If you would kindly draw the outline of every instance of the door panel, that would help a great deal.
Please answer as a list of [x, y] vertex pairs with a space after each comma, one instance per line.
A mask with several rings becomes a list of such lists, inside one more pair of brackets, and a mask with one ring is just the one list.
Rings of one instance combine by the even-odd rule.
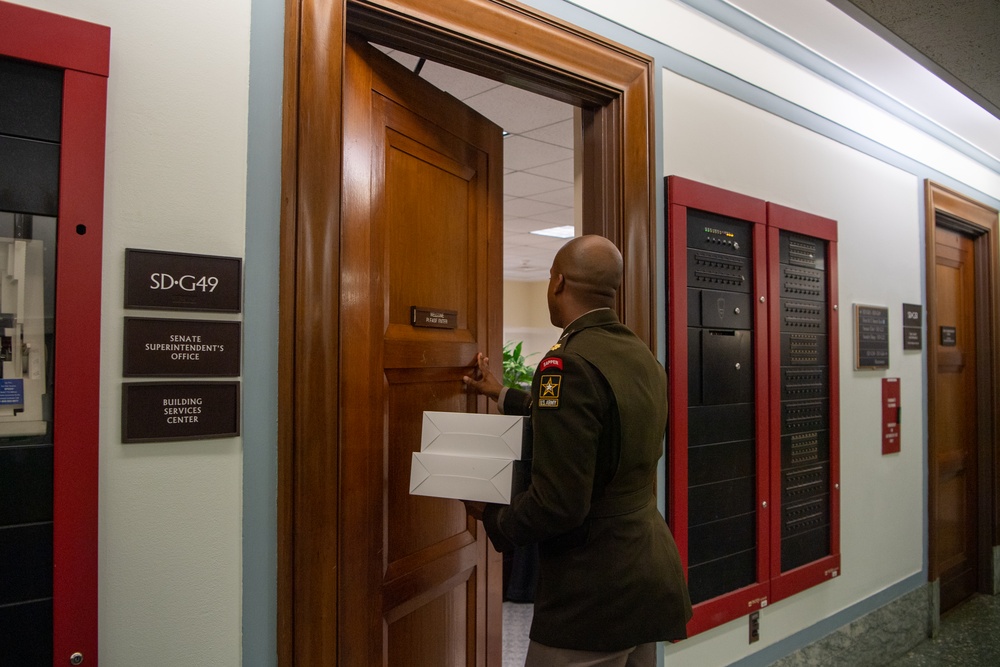
[[[342, 664], [428, 666], [486, 665], [499, 658], [499, 646], [487, 648], [487, 636], [497, 636], [500, 611], [499, 561], [476, 522], [470, 521], [459, 501], [409, 496], [410, 455], [419, 449], [423, 410], [472, 412], [486, 409], [486, 401], [467, 392], [461, 379], [480, 350], [500, 359], [501, 260], [502, 130], [361, 41], [351, 39], [346, 53], [344, 230], [341, 238], [342, 320], [340, 566], [338, 642]], [[424, 328], [411, 325], [411, 307], [456, 311], [453, 328]]]
[[[978, 509], [977, 467], [978, 437], [976, 338], [976, 293], [974, 240], [959, 233], [937, 226], [936, 233], [936, 302], [938, 331], [928, 333], [932, 344], [936, 345], [936, 365], [935, 418], [930, 466], [936, 491], [931, 510], [935, 536], [932, 570], [940, 574], [942, 612], [975, 593], [978, 578], [977, 533]], [[940, 328], [954, 328], [954, 343], [942, 336]]]

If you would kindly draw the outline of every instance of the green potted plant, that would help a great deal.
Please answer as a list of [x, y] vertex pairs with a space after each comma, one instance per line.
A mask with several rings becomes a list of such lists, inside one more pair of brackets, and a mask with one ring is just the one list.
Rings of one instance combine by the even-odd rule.
[[534, 372], [534, 367], [527, 363], [527, 358], [522, 353], [522, 341], [506, 341], [503, 347], [503, 383], [508, 386], [514, 386], [526, 389], [530, 385]]

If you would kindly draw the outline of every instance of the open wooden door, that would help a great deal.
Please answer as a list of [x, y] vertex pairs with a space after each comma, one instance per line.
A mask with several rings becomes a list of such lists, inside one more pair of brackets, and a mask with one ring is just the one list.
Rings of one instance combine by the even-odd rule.
[[[347, 43], [344, 112], [344, 215], [341, 239], [341, 394], [338, 635], [339, 664], [442, 667], [498, 664], [501, 616], [500, 561], [479, 525], [469, 519], [460, 501], [408, 495], [411, 452], [419, 451], [422, 411], [485, 412], [487, 403], [466, 390], [462, 381], [480, 350], [500, 360], [502, 299], [502, 130], [357, 38]], [[440, 329], [411, 324], [411, 308], [453, 312]]]

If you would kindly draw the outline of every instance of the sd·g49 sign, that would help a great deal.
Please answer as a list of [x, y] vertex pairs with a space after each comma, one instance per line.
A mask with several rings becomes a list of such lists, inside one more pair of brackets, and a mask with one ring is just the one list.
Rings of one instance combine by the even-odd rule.
[[147, 250], [127, 249], [125, 261], [125, 308], [228, 312], [241, 312], [241, 258], [200, 255]]

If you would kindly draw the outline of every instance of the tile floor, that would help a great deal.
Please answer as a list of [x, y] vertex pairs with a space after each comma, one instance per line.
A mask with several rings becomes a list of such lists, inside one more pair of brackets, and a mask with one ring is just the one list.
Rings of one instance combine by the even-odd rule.
[[903, 656], [889, 663], [886, 667], [949, 667], [953, 666], [972, 667], [995, 667], [1000, 664], [1000, 596], [977, 595], [941, 617], [940, 630], [936, 638], [926, 640]]
[[[1000, 596], [977, 595], [942, 617], [938, 637], [924, 641], [903, 656], [889, 663], [884, 667], [997, 667], [1000, 663]], [[503, 667], [522, 667], [527, 645], [527, 635], [531, 619], [532, 605], [506, 602], [504, 608]]]

